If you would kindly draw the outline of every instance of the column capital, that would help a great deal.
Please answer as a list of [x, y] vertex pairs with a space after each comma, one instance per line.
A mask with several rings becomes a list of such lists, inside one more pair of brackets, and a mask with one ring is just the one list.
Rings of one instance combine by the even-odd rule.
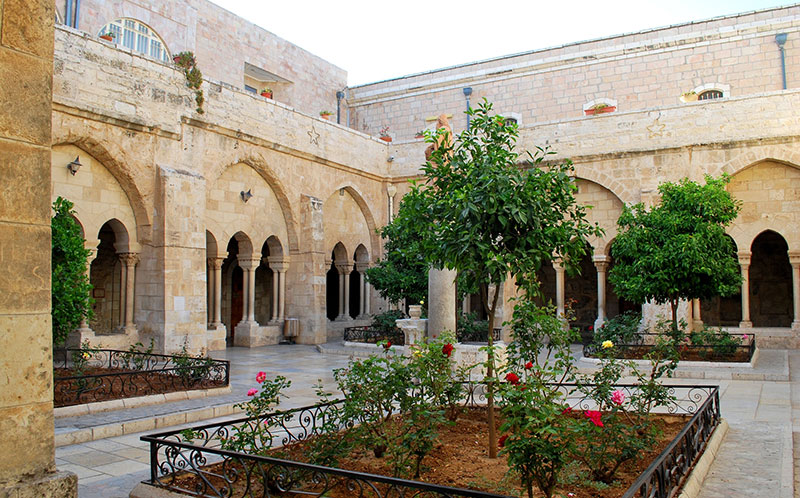
[[565, 269], [562, 258], [554, 258], [550, 261], [554, 269], [558, 272], [563, 272]]
[[788, 253], [790, 264], [795, 267], [800, 265], [800, 251], [789, 251]]
[[334, 265], [341, 276], [342, 275], [348, 275], [352, 272], [353, 264], [352, 262], [340, 263], [335, 262]]
[[369, 262], [357, 262], [355, 265], [356, 270], [363, 273], [366, 270], [371, 266]]
[[288, 271], [290, 261], [288, 257], [282, 256], [271, 256], [266, 258], [266, 261], [270, 269], [276, 272], [281, 273]]
[[261, 262], [261, 258], [256, 256], [250, 255], [237, 255], [237, 261], [239, 265], [242, 269], [251, 270], [255, 270], [259, 266]]
[[137, 253], [131, 252], [126, 252], [122, 253], [118, 253], [118, 256], [121, 262], [125, 264], [128, 268], [136, 265], [139, 261], [139, 257]]
[[214, 270], [222, 269], [221, 268], [225, 258], [219, 257], [208, 257], [207, 262], [210, 268]]
[[752, 252], [745, 250], [741, 250], [743, 251], [738, 251], [737, 255], [739, 263], [742, 266], [749, 266], [751, 259]]
[[592, 259], [597, 270], [600, 271], [606, 271], [611, 263], [611, 257], [604, 255], [593, 255]]

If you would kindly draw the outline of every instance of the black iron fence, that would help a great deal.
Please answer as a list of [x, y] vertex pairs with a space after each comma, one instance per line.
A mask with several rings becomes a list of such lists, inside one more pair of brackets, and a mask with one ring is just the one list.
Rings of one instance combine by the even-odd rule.
[[[681, 361], [690, 361], [745, 362], [751, 361], [756, 349], [756, 334], [729, 334], [730, 337], [737, 339], [705, 344], [696, 344], [685, 342], [677, 344], [677, 348]], [[616, 358], [633, 359], [642, 359], [654, 349], [656, 340], [663, 336], [659, 334], [645, 333], [637, 335], [637, 340], [630, 343], [614, 344], [614, 349]], [[583, 350], [584, 357], [596, 357], [598, 350], [603, 349], [601, 344], [592, 343], [584, 345]]]
[[[321, 466], [262, 455], [251, 455], [222, 449], [221, 441], [230, 439], [240, 427], [260, 425], [267, 428], [267, 435], [261, 439], [263, 447], [278, 447], [301, 441], [321, 433], [327, 412], [336, 402], [276, 412], [258, 418], [246, 418], [194, 427], [188, 435], [186, 431], [170, 431], [141, 437], [150, 444], [151, 474], [148, 484], [193, 496], [212, 497], [270, 497], [302, 495], [320, 497], [337, 490], [354, 498], [435, 497], [508, 498], [502, 495]], [[670, 386], [670, 393], [676, 400], [658, 412], [687, 415], [691, 418], [679, 434], [630, 487], [624, 497], [645, 496], [649, 498], [666, 498], [674, 496], [687, 477], [720, 420], [719, 392], [717, 386]], [[588, 397], [575, 395], [575, 384], [559, 385], [571, 406], [583, 410], [596, 408]], [[465, 406], [484, 406], [486, 399], [485, 385], [470, 383], [463, 400]], [[639, 388], [634, 385], [616, 386], [629, 396]]]
[[176, 391], [228, 386], [230, 369], [230, 361], [184, 355], [165, 355], [141, 352], [104, 349], [67, 349], [54, 350], [54, 403], [56, 407]]
[[[460, 343], [488, 343], [488, 330], [484, 329], [480, 330], [462, 331], [457, 332], [457, 341]], [[499, 341], [501, 337], [502, 328], [493, 328], [493, 341]]]
[[344, 341], [368, 343], [374, 344], [381, 341], [388, 341], [396, 345], [403, 345], [405, 341], [404, 333], [398, 328], [385, 329], [369, 326], [357, 326], [355, 327], [347, 327], [344, 331]]

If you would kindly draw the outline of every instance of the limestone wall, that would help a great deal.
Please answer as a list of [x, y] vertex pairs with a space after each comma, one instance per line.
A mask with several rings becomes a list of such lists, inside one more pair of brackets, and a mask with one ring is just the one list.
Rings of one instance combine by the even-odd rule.
[[470, 86], [473, 90], [471, 100], [473, 104], [485, 97], [495, 104], [495, 112], [516, 118], [524, 126], [583, 117], [585, 105], [599, 99], [609, 99], [617, 108], [617, 112], [636, 111], [656, 107], [680, 105], [682, 93], [716, 87], [728, 97], [737, 97], [778, 90], [782, 85], [780, 54], [774, 38], [779, 33], [789, 34], [785, 48], [788, 89], [798, 85], [795, 75], [800, 64], [800, 6], [791, 6], [668, 27], [545, 49], [447, 68], [348, 89], [348, 101], [351, 111], [351, 126], [375, 134], [382, 126], [389, 125], [394, 140], [408, 140], [431, 122], [425, 120], [445, 112], [453, 115], [453, 129], [464, 129], [466, 101], [461, 89]]
[[[205, 76], [243, 90], [245, 82], [244, 71], [246, 62], [281, 78], [281, 83], [267, 83], [274, 91], [274, 99], [315, 115], [324, 110], [336, 111], [336, 92], [346, 86], [346, 71], [263, 29], [206, 0], [186, 0], [165, 2], [160, 0], [126, 0], [111, 2], [100, 0], [81, 0], [78, 28], [96, 39], [105, 24], [121, 17], [133, 18], [149, 26], [162, 38], [171, 54], [187, 50], [194, 52], [200, 68]], [[58, 2], [58, 8], [64, 20], [64, 2]], [[251, 86], [258, 83], [251, 81]]]

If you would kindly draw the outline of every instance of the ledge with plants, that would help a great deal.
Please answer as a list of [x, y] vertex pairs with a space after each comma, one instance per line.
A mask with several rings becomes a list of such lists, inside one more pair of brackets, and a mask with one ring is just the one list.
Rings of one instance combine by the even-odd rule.
[[79, 347], [54, 350], [54, 404], [55, 408], [120, 399], [124, 399], [180, 391], [221, 388], [229, 386], [230, 364], [228, 360], [218, 360], [202, 355], [192, 356], [184, 349], [175, 355], [152, 354], [153, 345], [152, 341], [147, 349], [140, 343], [131, 346], [128, 351], [105, 349], [90, 346], [87, 341]]
[[[463, 371], [454, 369], [452, 335], [413, 346], [409, 357], [391, 354], [388, 344], [384, 354], [353, 362], [334, 373], [341, 400], [317, 385], [319, 404], [285, 411], [273, 411], [289, 381], [282, 377], [270, 379], [260, 371], [243, 407], [248, 417], [141, 437], [150, 444], [151, 464], [150, 485], [193, 496], [255, 496], [284, 497], [302, 495], [335, 498], [407, 496], [444, 497], [561, 497], [674, 496], [679, 490], [721, 420], [717, 386], [664, 386], [660, 379], [674, 370], [674, 361], [653, 356], [653, 368], [636, 376], [636, 384], [620, 383], [623, 365], [611, 355], [604, 355], [602, 369], [590, 376], [579, 375], [570, 368], [569, 340], [576, 331], [564, 331], [554, 312], [527, 306], [516, 314], [521, 320], [536, 317], [538, 326], [515, 325], [515, 340], [508, 348], [508, 362], [497, 377], [478, 383], [465, 383]], [[500, 453], [498, 458], [487, 457], [487, 399], [493, 386], [496, 400]]]

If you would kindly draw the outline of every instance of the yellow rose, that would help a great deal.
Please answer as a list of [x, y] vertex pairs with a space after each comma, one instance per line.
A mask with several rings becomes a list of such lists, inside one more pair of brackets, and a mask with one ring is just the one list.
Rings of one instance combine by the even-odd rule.
[[603, 341], [601, 345], [604, 349], [612, 348], [614, 345], [612, 341], [608, 340], [604, 341]]

